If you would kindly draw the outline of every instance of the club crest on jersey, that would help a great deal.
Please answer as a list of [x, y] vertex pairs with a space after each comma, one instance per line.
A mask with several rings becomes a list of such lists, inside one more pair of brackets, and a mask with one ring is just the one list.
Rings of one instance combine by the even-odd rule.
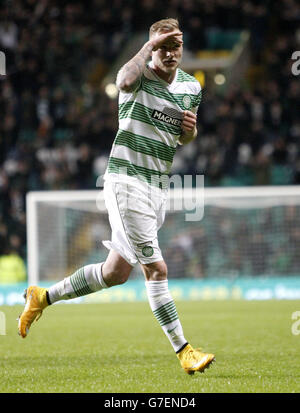
[[190, 109], [191, 105], [191, 97], [188, 95], [184, 95], [182, 99], [183, 105], [185, 109]]
[[161, 111], [154, 109], [151, 116], [153, 118], [171, 125], [181, 127], [181, 120], [182, 114], [176, 110], [174, 110], [169, 108], [165, 108]]
[[142, 248], [142, 254], [146, 257], [151, 257], [154, 253], [154, 251], [152, 247], [150, 246], [146, 246]]

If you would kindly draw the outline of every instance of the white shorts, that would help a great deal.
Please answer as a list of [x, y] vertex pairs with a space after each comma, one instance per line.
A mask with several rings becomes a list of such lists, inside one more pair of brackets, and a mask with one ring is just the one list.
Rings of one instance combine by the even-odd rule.
[[167, 192], [155, 188], [153, 189], [143, 184], [135, 183], [132, 179], [128, 179], [129, 183], [106, 180], [104, 184], [104, 192], [105, 204], [108, 211], [110, 224], [112, 231], [111, 241], [103, 241], [103, 244], [106, 248], [116, 250], [129, 264], [133, 266], [138, 262], [142, 264], [147, 264], [163, 260], [161, 251], [158, 242], [157, 233], [164, 221], [165, 215], [165, 209], [167, 198]]

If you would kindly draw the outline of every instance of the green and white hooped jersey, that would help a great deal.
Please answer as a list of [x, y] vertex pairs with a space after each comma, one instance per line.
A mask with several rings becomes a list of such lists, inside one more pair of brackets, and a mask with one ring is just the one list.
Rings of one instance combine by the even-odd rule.
[[119, 93], [119, 129], [113, 144], [108, 163], [105, 178], [124, 182], [124, 177], [128, 183], [132, 177], [158, 188], [163, 187], [164, 177], [167, 177], [170, 172], [178, 141], [181, 134], [181, 123], [183, 111], [190, 110], [196, 113], [201, 100], [201, 86], [195, 78], [178, 68], [173, 82], [169, 84], [157, 76], [151, 67], [151, 62], [147, 66], [136, 90], [131, 93]]

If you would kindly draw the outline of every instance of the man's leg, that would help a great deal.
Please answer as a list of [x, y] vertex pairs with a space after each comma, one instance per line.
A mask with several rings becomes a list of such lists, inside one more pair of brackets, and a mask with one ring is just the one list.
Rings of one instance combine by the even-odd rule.
[[74, 274], [55, 284], [48, 289], [49, 299], [51, 304], [57, 301], [70, 299], [85, 295], [126, 282], [130, 274], [133, 267], [127, 263], [127, 262], [119, 253], [114, 250], [110, 250], [109, 254], [105, 262], [96, 264], [87, 265], [79, 269]]
[[183, 331], [177, 312], [176, 307], [168, 288], [167, 271], [167, 267], [164, 261], [160, 261], [150, 264], [141, 264], [146, 280], [146, 287], [149, 303], [154, 315], [158, 321], [177, 355], [182, 367], [188, 374], [192, 374], [196, 371], [203, 372], [211, 363], [214, 359], [214, 355], [200, 352], [199, 350], [193, 348], [187, 341], [184, 336]]
[[168, 288], [167, 271], [167, 267], [164, 261], [160, 261], [149, 264], [142, 264], [143, 271], [146, 279], [145, 283], [149, 302], [152, 311], [170, 342], [175, 352], [179, 352], [188, 344], [183, 334], [181, 323], [180, 323], [175, 305]]
[[85, 295], [126, 282], [130, 274], [133, 267], [119, 254], [111, 249], [105, 263], [91, 264], [83, 267], [76, 271], [75, 273], [47, 289], [35, 286], [31, 286], [26, 290], [25, 295], [26, 304], [23, 313], [20, 315], [18, 327], [20, 335], [25, 338], [33, 321], [39, 319], [44, 309], [49, 305], [61, 300], [66, 300]]

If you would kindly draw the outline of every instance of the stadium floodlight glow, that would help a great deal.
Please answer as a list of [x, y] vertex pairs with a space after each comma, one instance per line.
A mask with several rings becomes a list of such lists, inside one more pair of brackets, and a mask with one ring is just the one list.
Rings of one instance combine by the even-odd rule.
[[196, 70], [198, 71], [195, 71], [193, 75], [194, 75], [194, 76], [198, 81], [200, 83], [201, 87], [204, 87], [205, 85], [205, 75], [204, 71], [200, 70]]
[[105, 90], [106, 94], [112, 99], [115, 99], [118, 95], [118, 90], [116, 85], [112, 83], [110, 83], [106, 85]]
[[214, 78], [215, 83], [218, 85], [223, 85], [225, 83], [226, 79], [224, 75], [219, 73], [220, 74], [216, 74]]

